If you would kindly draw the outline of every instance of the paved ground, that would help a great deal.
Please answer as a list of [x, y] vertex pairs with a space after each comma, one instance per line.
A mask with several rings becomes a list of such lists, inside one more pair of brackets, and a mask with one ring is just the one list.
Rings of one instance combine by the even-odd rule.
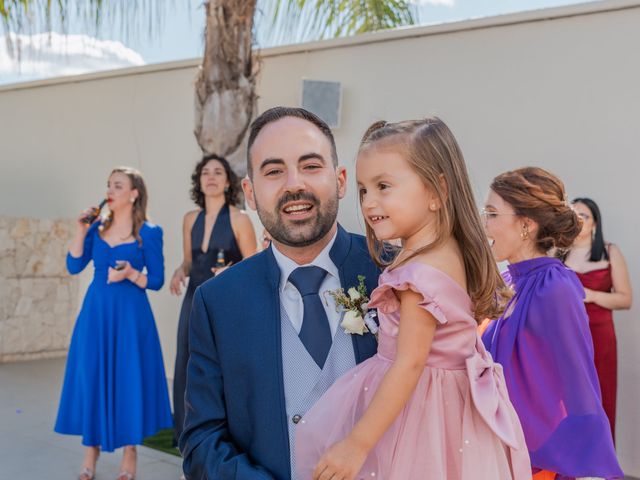
[[[57, 359], [9, 364], [0, 364], [0, 480], [18, 479], [25, 480], [72, 480], [76, 478], [83, 456], [83, 448], [78, 437], [55, 434], [53, 429], [64, 369], [65, 359]], [[179, 458], [144, 447], [138, 447], [138, 480], [177, 480], [181, 472]], [[118, 472], [121, 451], [101, 454], [95, 480], [114, 479]], [[637, 480], [628, 476], [626, 480]]]
[[[0, 480], [18, 479], [33, 480], [74, 480], [80, 468], [83, 456], [83, 449], [79, 437], [56, 434], [53, 429], [64, 369], [65, 359], [57, 359], [9, 364], [0, 364]], [[138, 447], [138, 480], [177, 480], [180, 474], [180, 458], [143, 447]], [[121, 449], [113, 453], [102, 453], [98, 464], [96, 480], [116, 479], [121, 456]]]

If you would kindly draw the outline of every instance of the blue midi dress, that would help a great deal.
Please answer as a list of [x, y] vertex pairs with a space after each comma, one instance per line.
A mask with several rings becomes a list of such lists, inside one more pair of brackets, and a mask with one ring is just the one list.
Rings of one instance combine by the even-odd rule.
[[54, 431], [64, 434], [81, 435], [83, 446], [99, 446], [102, 450], [111, 451], [122, 446], [140, 444], [145, 437], [155, 434], [160, 429], [173, 427], [165, 373], [158, 333], [146, 291], [128, 280], [107, 284], [108, 267], [115, 267], [117, 260], [126, 260], [137, 270], [146, 269], [148, 280], [147, 289], [160, 290], [164, 281], [164, 267], [162, 231], [160, 227], [145, 222], [139, 232], [141, 243], [137, 240], [112, 247], [102, 239], [97, 221], [88, 230], [84, 243], [83, 255], [78, 258], [67, 255], [67, 269], [72, 274], [80, 273], [92, 259], [95, 267], [93, 280], [87, 291], [72, 335], [57, 418]]

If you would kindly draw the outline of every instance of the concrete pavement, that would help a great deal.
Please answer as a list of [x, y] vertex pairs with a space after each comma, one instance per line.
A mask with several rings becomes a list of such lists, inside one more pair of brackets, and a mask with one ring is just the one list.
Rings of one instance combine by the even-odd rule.
[[[84, 452], [80, 437], [55, 434], [53, 430], [66, 358], [5, 364], [0, 364], [0, 480], [20, 479], [33, 480], [72, 480], [76, 478], [81, 466]], [[138, 450], [138, 480], [177, 480], [181, 472], [181, 458], [140, 446]], [[114, 480], [118, 472], [122, 453], [121, 449], [113, 453], [101, 453], [96, 474], [96, 480]]]

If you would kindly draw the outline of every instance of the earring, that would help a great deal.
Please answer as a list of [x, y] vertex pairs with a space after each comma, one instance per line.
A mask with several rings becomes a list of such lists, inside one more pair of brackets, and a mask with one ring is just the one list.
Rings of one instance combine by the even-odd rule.
[[227, 186], [225, 186], [224, 191], [225, 194], [229, 192], [229, 187]]
[[135, 198], [130, 198], [130, 203], [134, 203], [135, 202]]
[[523, 241], [527, 239], [529, 235], [528, 227], [525, 225], [523, 225], [523, 228], [521, 234], [520, 233], [521, 238]]
[[594, 229], [592, 229], [592, 235], [591, 233], [592, 241], [596, 240], [595, 239], [596, 233], [596, 230]]
[[430, 210], [435, 211], [436, 209], [436, 204], [434, 203], [433, 202], [430, 206]]

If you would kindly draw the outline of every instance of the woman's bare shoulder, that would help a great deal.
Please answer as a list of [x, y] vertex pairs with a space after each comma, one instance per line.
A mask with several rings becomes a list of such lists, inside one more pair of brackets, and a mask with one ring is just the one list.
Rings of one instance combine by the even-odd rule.
[[230, 215], [232, 220], [235, 221], [251, 221], [248, 212], [235, 206], [231, 206], [230, 209]]
[[195, 210], [189, 211], [185, 213], [183, 220], [185, 226], [192, 226], [201, 210], [202, 209], [197, 209]]

